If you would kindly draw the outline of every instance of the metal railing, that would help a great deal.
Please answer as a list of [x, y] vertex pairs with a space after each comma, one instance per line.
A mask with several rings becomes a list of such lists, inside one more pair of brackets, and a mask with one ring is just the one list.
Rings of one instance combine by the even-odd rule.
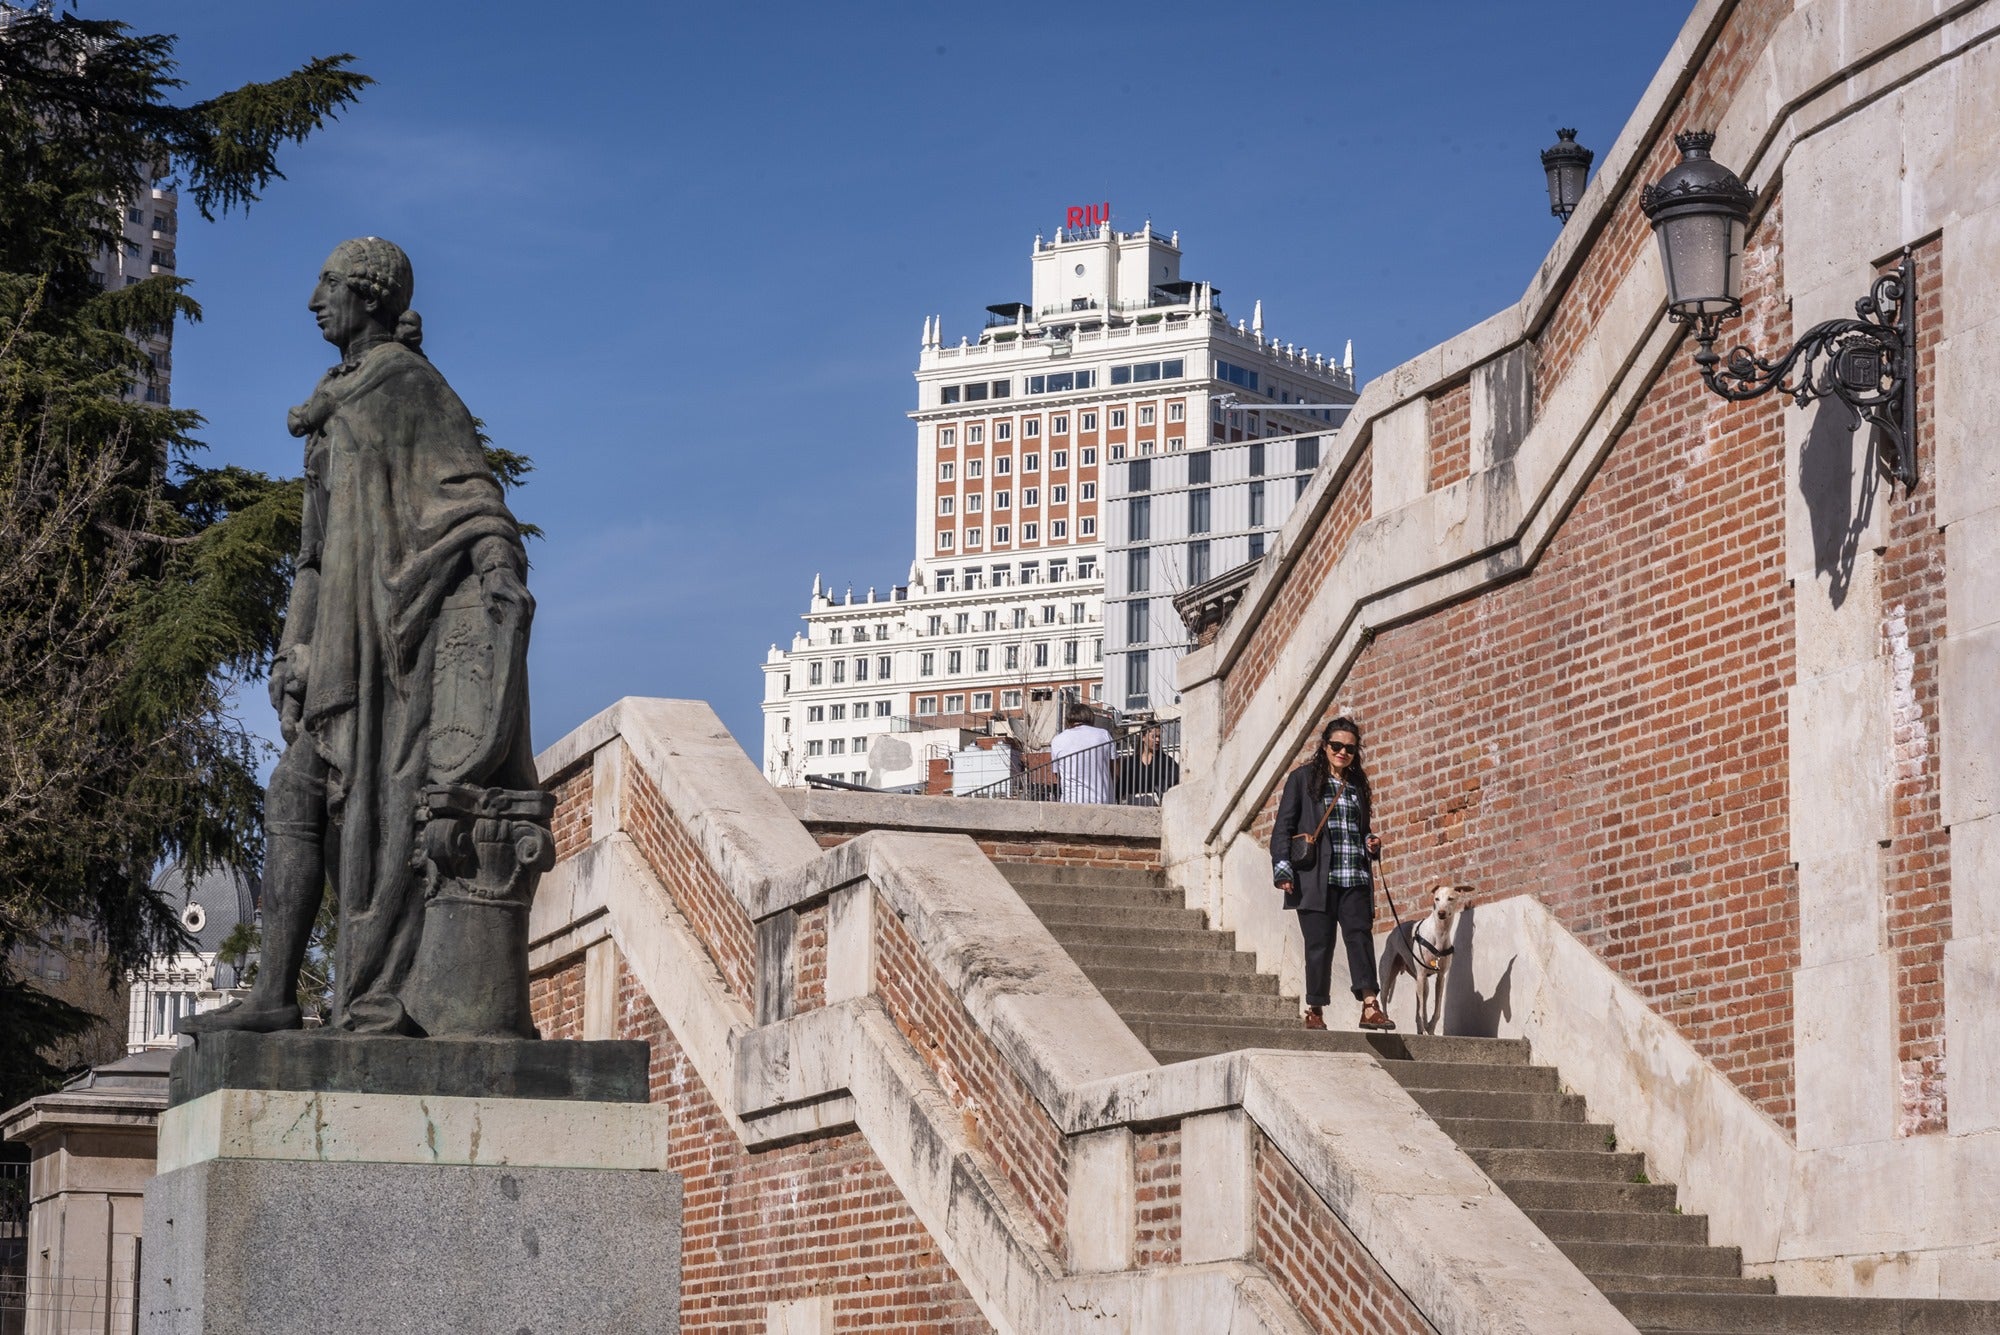
[[[1170, 720], [1150, 729], [1138, 730], [1103, 744], [1022, 769], [1008, 778], [963, 794], [972, 798], [1126, 805], [1158, 805], [1165, 793], [1181, 781], [1179, 720]], [[1143, 744], [1148, 730], [1156, 734], [1150, 749]]]

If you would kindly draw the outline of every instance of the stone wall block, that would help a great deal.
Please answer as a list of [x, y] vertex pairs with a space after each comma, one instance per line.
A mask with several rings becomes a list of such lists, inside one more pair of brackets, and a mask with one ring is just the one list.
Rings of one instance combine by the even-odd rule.
[[1946, 603], [1951, 631], [1959, 635], [2000, 622], [2000, 507], [1959, 520], [1946, 528]]
[[2000, 625], [1990, 625], [1976, 631], [1948, 636], [1940, 648], [1940, 679], [1941, 817], [1944, 824], [1953, 826], [2000, 812], [2000, 709], [1995, 703], [2000, 697]]
[[1181, 1126], [1182, 1143], [1181, 1194], [1182, 1259], [1189, 1264], [1251, 1257], [1254, 1245], [1254, 1125], [1240, 1108], [1183, 1119]]
[[1944, 968], [1949, 1091], [1947, 1114], [1949, 1130], [1954, 1137], [1974, 1132], [2000, 1130], [2000, 1018], [2000, 941], [2000, 932], [1946, 942]]
[[1956, 218], [1945, 230], [1942, 248], [1942, 337], [1948, 339], [2000, 318], [2000, 282], [1993, 281], [1993, 276], [2000, 273], [2000, 206]]
[[1956, 141], [1959, 68], [1949, 63], [1932, 70], [1899, 91], [1895, 98], [1902, 135], [1900, 185], [1901, 212], [1900, 235], [1905, 243], [1938, 230], [1955, 216], [1971, 182], [1960, 162], [1990, 164], [1993, 158], [1962, 159]]
[[2000, 934], [2000, 814], [1960, 823], [1950, 826], [1950, 847], [1952, 936], [1955, 940]]
[[584, 958], [584, 995], [581, 1037], [585, 1040], [615, 1039], [619, 1037], [617, 1002], [620, 968], [616, 946], [607, 938], [598, 940], [586, 948]]
[[1067, 1229], [1071, 1269], [1080, 1272], [1120, 1271], [1132, 1267], [1136, 1244], [1136, 1190], [1133, 1134], [1127, 1127], [1069, 1138]]
[[614, 739], [599, 748], [592, 754], [592, 840], [606, 838], [621, 828], [623, 805], [624, 774], [629, 754], [622, 740]]
[[[1810, 581], [1827, 603], [1842, 602], [1863, 558], [1888, 545], [1888, 500], [1867, 430], [1849, 430], [1855, 415], [1837, 400], [1824, 400], [1805, 409], [1784, 405], [1784, 507], [1786, 511], [1786, 574], [1803, 589]], [[1854, 312], [1854, 299], [1869, 288], [1865, 277], [1838, 288], [1825, 288], [1818, 295], [1837, 299], [1819, 308]], [[1805, 331], [1812, 323], [1800, 318], [1791, 326]]]
[[1889, 755], [1887, 669], [1878, 658], [1831, 675], [1799, 683], [1790, 693], [1789, 717], [1792, 753], [1790, 800], [1793, 858], [1802, 863], [1836, 853], [1869, 849], [1887, 837], [1886, 769]]
[[1894, 992], [1894, 964], [1883, 956], [1799, 969], [1795, 974], [1795, 1057], [1797, 1088], [1796, 1139], [1800, 1149], [1819, 1149], [1888, 1140], [1894, 1135], [1896, 1114]]
[[1475, 474], [1501, 461], [1512, 459], [1533, 423], [1535, 346], [1525, 342], [1474, 369], [1471, 379], [1470, 432], [1470, 468]]
[[869, 995], [875, 987], [875, 935], [874, 928], [875, 894], [871, 884], [862, 882], [838, 889], [829, 899], [827, 926], [825, 995], [828, 1006]]
[[[1796, 143], [1786, 164], [1785, 279], [1789, 293], [1806, 293], [1827, 285], [1858, 262], [1866, 263], [1899, 247], [1902, 239], [1902, 203], [1899, 183], [1903, 146], [1896, 99], [1882, 99]], [[1740, 167], [1740, 159], [1723, 158], [1718, 143], [1717, 158]]]
[[1800, 961], [1806, 967], [1870, 958], [1886, 949], [1886, 932], [1879, 852], [1871, 848], [1800, 859], [1797, 871], [1799, 889]]
[[1978, 512], [2000, 507], [2000, 374], [2000, 321], [1992, 321], [1940, 341], [1930, 357], [1919, 361], [1918, 374], [1932, 379], [1936, 409], [1929, 441], [1918, 437], [1918, 464], [1936, 490], [1936, 523], [1947, 527]]
[[1810, 681], [1839, 673], [1881, 655], [1880, 555], [1864, 548], [1853, 553], [1852, 564], [1840, 572], [1814, 572], [1793, 580], [1797, 680]]
[[756, 922], [755, 1011], [757, 1024], [769, 1024], [791, 1017], [795, 1007], [795, 943], [797, 920], [796, 914], [782, 912]]
[[2000, 172], [1994, 169], [2000, 162], [2000, 46], [1987, 40], [1968, 50], [1950, 67], [1955, 76], [1949, 164], [1954, 176], [1953, 210], [1959, 218], [2000, 207]]
[[1429, 433], [1427, 401], [1417, 397], [1379, 418], [1372, 431], [1372, 513], [1379, 516], [1424, 496], [1429, 483]]

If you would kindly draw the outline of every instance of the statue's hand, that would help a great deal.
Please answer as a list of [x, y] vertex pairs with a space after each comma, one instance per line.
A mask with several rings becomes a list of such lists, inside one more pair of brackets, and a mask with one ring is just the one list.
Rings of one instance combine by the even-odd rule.
[[524, 621], [532, 614], [533, 600], [511, 562], [501, 562], [481, 572], [482, 593], [490, 616], [496, 621]]
[[299, 730], [310, 667], [310, 645], [299, 643], [290, 646], [274, 660], [269, 682], [270, 697], [273, 708], [279, 715], [282, 736], [287, 743], [294, 741]]

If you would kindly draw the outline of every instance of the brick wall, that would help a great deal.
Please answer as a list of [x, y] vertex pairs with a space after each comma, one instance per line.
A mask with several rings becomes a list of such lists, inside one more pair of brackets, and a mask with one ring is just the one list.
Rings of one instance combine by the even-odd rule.
[[1325, 514], [1306, 538], [1303, 551], [1249, 637], [1248, 644], [1232, 666], [1223, 685], [1221, 728], [1226, 736], [1252, 695], [1267, 677], [1303, 613], [1338, 562], [1355, 530], [1370, 516], [1372, 508], [1372, 447], [1363, 450]]
[[592, 839], [593, 769], [586, 763], [568, 772], [547, 787], [556, 796], [556, 803], [552, 824], [558, 861], [571, 856], [588, 845]]
[[831, 1295], [837, 1330], [971, 1334], [992, 1329], [860, 1134], [850, 1132], [754, 1153], [745, 1151], [693, 1066], [635, 979], [621, 964], [619, 999], [620, 1036], [650, 1042], [652, 1099], [673, 1109], [669, 1168], [683, 1177], [684, 1195], [681, 1329], [686, 1333], [762, 1331], [768, 1303], [814, 1295]]
[[663, 883], [738, 998], [747, 1001], [753, 997], [754, 935], [747, 913], [712, 871], [705, 857], [675, 822], [655, 784], [636, 766], [627, 767], [625, 830]]
[[1277, 1149], [1259, 1135], [1256, 1148], [1255, 1255], [1312, 1328], [1330, 1335], [1435, 1335], [1435, 1330]]
[[1061, 1133], [1012, 1067], [975, 1024], [958, 997], [949, 992], [893, 911], [878, 900], [874, 918], [880, 998], [898, 1027], [932, 1071], [960, 1119], [965, 1136], [998, 1173], [999, 1181], [1016, 1195], [1041, 1232], [1041, 1243], [1060, 1254], [1067, 1198], [1065, 1154]]
[[584, 986], [585, 970], [583, 956], [577, 956], [554, 969], [530, 978], [531, 1013], [542, 1038], [554, 1040], [580, 1040], [583, 1036]]
[[[1791, 971], [1798, 966], [1796, 879], [1789, 861], [1787, 687], [1794, 677], [1792, 606], [1786, 578], [1784, 401], [1776, 396], [1733, 406], [1707, 391], [1694, 372], [1688, 345], [1649, 393], [1537, 567], [1525, 577], [1377, 637], [1359, 656], [1332, 709], [1361, 720], [1388, 886], [1408, 914], [1431, 883], [1470, 883], [1482, 899], [1530, 892], [1770, 1115], [1789, 1126], [1792, 1111]], [[1743, 341], [1769, 347], [1790, 324], [1779, 298], [1782, 207], [1773, 207], [1749, 241]], [[1267, 838], [1277, 789], [1254, 831]], [[1380, 927], [1390, 923], [1387, 899], [1378, 897]]]
[[798, 1012], [823, 1006], [826, 998], [827, 933], [828, 906], [823, 902], [799, 912], [796, 916], [793, 951], [794, 1011]]
[[1164, 1130], [1140, 1133], [1134, 1136], [1136, 1207], [1136, 1239], [1135, 1264], [1140, 1268], [1179, 1264], [1181, 1257], [1181, 1134], [1178, 1126]]
[[1427, 404], [1429, 445], [1429, 490], [1435, 491], [1465, 479], [1470, 473], [1471, 415], [1471, 387], [1468, 379], [1430, 396]]
[[[1951, 928], [1949, 830], [1941, 822], [1937, 652], [1946, 628], [1945, 537], [1934, 521], [1935, 488], [1922, 479], [1910, 494], [1879, 483], [1887, 543], [1880, 569], [1883, 648], [1893, 683], [1891, 728], [1894, 762], [1889, 798], [1890, 842], [1884, 853], [1887, 943], [1897, 968], [1898, 1054], [1901, 1070], [1899, 1132], [1904, 1135], [1943, 1132], [1946, 1122], [1943, 949]], [[1918, 390], [1916, 440], [1934, 441], [1932, 403], [1935, 376], [1931, 354], [1942, 327], [1941, 244], [1935, 240], [1915, 251]]]

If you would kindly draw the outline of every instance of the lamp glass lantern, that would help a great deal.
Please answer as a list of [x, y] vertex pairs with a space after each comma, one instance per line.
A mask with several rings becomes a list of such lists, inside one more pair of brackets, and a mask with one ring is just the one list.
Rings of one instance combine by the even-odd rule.
[[1576, 143], [1574, 127], [1558, 129], [1558, 143], [1542, 151], [1541, 158], [1547, 180], [1552, 215], [1566, 222], [1579, 202], [1587, 181], [1589, 168], [1594, 158], [1593, 151]]
[[1658, 239], [1671, 313], [1678, 319], [1729, 318], [1741, 311], [1743, 245], [1755, 195], [1733, 172], [1710, 158], [1713, 133], [1692, 130], [1675, 136], [1683, 160], [1643, 194], [1642, 205]]

